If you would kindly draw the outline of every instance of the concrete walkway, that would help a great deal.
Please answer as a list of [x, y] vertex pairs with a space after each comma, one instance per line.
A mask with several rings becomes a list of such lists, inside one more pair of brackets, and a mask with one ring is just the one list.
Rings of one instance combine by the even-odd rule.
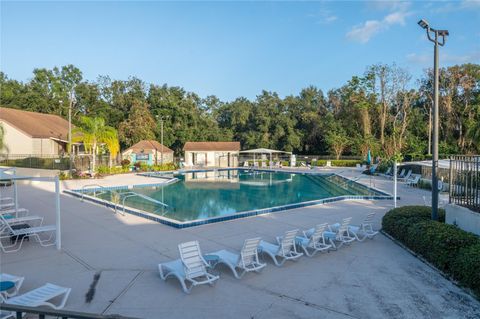
[[[271, 242], [286, 230], [298, 228], [305, 229], [322, 222], [335, 222], [352, 215], [354, 223], [359, 223], [368, 212], [377, 211], [376, 226], [380, 228], [382, 215], [392, 207], [392, 201], [345, 201], [179, 230], [137, 217], [116, 215], [111, 210], [62, 194], [61, 203], [62, 207], [63, 251], [58, 251], [52, 247], [43, 248], [34, 243], [28, 243], [17, 253], [1, 254], [1, 271], [27, 277], [21, 292], [27, 291], [48, 282], [73, 288], [66, 309], [107, 314], [116, 313], [144, 318], [420, 318], [480, 318], [480, 303], [413, 256], [382, 235], [362, 243], [356, 242], [337, 251], [302, 259], [297, 262], [288, 262], [281, 268], [276, 267], [266, 258], [268, 265], [260, 274], [248, 274], [241, 280], [235, 279], [227, 269], [219, 268], [221, 278], [214, 287], [195, 287], [190, 295], [184, 295], [177, 280], [162, 281], [158, 274], [158, 263], [178, 258], [177, 244], [190, 240], [199, 240], [204, 253], [221, 249], [240, 250], [244, 239], [259, 236]], [[31, 213], [46, 216], [46, 223], [54, 223], [54, 196], [50, 185], [20, 185], [19, 190], [21, 206], [30, 209]], [[423, 196], [430, 200], [430, 193], [422, 190], [407, 188], [399, 186], [400, 205], [423, 204]], [[128, 175], [100, 181], [109, 185], [117, 183], [129, 184], [144, 181]], [[391, 192], [392, 182], [377, 177], [373, 182], [377, 188]], [[359, 176], [359, 172], [354, 170], [339, 170], [346, 176]], [[362, 175], [360, 182], [369, 184], [372, 180]], [[98, 283], [93, 287], [95, 273], [100, 275]], [[64, 185], [72, 188], [79, 185], [68, 181]], [[85, 302], [88, 291], [94, 298], [89, 302]]]

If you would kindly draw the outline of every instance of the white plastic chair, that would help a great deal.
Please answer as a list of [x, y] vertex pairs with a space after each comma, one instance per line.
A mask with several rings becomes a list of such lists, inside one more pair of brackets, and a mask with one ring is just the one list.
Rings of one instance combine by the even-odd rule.
[[324, 235], [324, 233], [327, 229], [328, 223], [324, 223], [314, 226], [316, 227], [306, 231], [303, 231], [304, 237], [298, 236], [296, 238], [296, 243], [300, 246], [307, 256], [312, 257], [318, 252], [328, 251], [332, 246], [331, 244], [327, 244], [327, 240]]
[[258, 238], [246, 239], [240, 254], [234, 253], [227, 250], [221, 250], [216, 252], [210, 253], [207, 255], [217, 256], [218, 260], [215, 265], [224, 264], [231, 269], [235, 277], [238, 279], [242, 278], [245, 273], [250, 272], [258, 272], [266, 266], [266, 264], [259, 261], [258, 254], [258, 247], [261, 239], [259, 236]]
[[420, 181], [421, 175], [419, 174], [412, 174], [409, 179], [406, 180], [405, 183], [406, 186], [413, 186], [411, 187], [417, 186], [419, 181]]
[[[6, 253], [11, 252], [15, 252], [21, 249], [23, 242], [28, 238], [29, 241], [31, 237], [32, 238], [39, 242], [42, 247], [50, 246], [55, 244], [55, 240], [52, 239], [55, 237], [56, 229], [56, 225], [47, 225], [35, 227], [26, 228], [18, 229], [12, 229], [10, 224], [6, 223], [5, 228], [0, 234], [0, 248]], [[5, 245], [2, 241], [5, 239], [11, 240], [14, 239], [10, 245]], [[51, 234], [43, 239], [39, 236], [44, 234]], [[14, 247], [19, 243], [18, 247], [15, 249]]]
[[[21, 295], [16, 296], [3, 301], [7, 304], [32, 307], [36, 307], [47, 306], [57, 310], [62, 309], [65, 305], [72, 289], [58, 286], [50, 283], [45, 284], [45, 285], [30, 291]], [[59, 297], [61, 297], [58, 304], [54, 304], [52, 300]]]
[[359, 226], [354, 226], [350, 225], [348, 229], [349, 229], [350, 233], [352, 233], [359, 242], [363, 241], [367, 238], [372, 239], [378, 234], [378, 231], [374, 231], [373, 228], [373, 220], [375, 216], [375, 215], [377, 213], [373, 212], [368, 214], [367, 215], [363, 221]]
[[42, 225], [43, 221], [43, 217], [38, 216], [34, 216], [12, 217], [10, 217], [15, 215], [6, 215], [0, 214], [0, 232], [5, 231], [3, 230], [7, 228], [7, 224], [11, 226], [16, 225], [23, 224], [27, 224], [31, 227], [37, 227]]
[[324, 236], [329, 239], [330, 242], [335, 250], [339, 248], [344, 244], [349, 244], [355, 240], [356, 238], [350, 234], [349, 227], [352, 218], [350, 217], [342, 220], [342, 224], [338, 224], [329, 225], [329, 231], [324, 231]]
[[[219, 276], [211, 275], [207, 270], [210, 266], [204, 259], [201, 253], [198, 241], [192, 241], [180, 244], [178, 246], [181, 259], [166, 263], [162, 263], [158, 265], [161, 278], [164, 280], [171, 276], [175, 277], [180, 281], [183, 291], [188, 294], [194, 286], [205, 284], [213, 285], [215, 281], [219, 279]], [[191, 284], [188, 288], [187, 282]]]
[[[278, 244], [274, 244], [261, 240], [259, 246], [261, 252], [266, 254], [270, 256], [274, 262], [276, 266], [281, 266], [288, 260], [292, 260], [294, 261], [303, 256], [303, 253], [297, 252], [295, 242], [295, 238], [298, 232], [298, 229], [285, 232], [284, 237], [276, 237]], [[280, 262], [277, 258], [281, 258]]]

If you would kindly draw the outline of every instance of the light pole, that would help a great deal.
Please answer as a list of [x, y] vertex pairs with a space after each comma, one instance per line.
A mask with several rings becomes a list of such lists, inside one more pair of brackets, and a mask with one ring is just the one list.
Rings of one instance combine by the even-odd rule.
[[73, 151], [72, 140], [72, 109], [73, 105], [76, 101], [74, 94], [74, 89], [72, 89], [70, 93], [70, 100], [68, 114], [68, 123], [69, 121], [68, 131], [69, 155], [69, 170], [70, 178], [73, 174], [72, 172], [73, 168], [73, 156], [72, 149]]
[[434, 43], [434, 86], [433, 121], [433, 138], [432, 142], [433, 146], [432, 169], [432, 220], [438, 220], [438, 203], [439, 199], [438, 178], [437, 174], [438, 166], [438, 147], [439, 139], [438, 135], [439, 129], [439, 104], [438, 106], [439, 98], [439, 77], [438, 54], [438, 46], [445, 46], [446, 37], [450, 34], [447, 30], [437, 30], [430, 27], [428, 22], [422, 19], [418, 23], [422, 28], [426, 30], [428, 40]]
[[163, 131], [163, 127], [164, 119], [168, 119], [168, 116], [161, 116], [157, 115], [157, 120], [158, 118], [160, 122], [161, 132], [161, 164], [163, 167], [163, 154], [164, 149], [163, 135], [164, 137]]

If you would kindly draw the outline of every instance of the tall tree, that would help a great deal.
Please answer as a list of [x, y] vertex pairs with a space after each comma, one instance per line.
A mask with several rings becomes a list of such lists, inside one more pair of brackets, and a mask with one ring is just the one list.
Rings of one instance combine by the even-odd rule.
[[130, 113], [127, 119], [120, 124], [119, 129], [119, 133], [120, 141], [126, 146], [130, 146], [142, 140], [147, 140], [154, 139], [155, 137], [154, 131], [156, 124], [150, 112], [146, 103], [138, 100], [134, 100]]

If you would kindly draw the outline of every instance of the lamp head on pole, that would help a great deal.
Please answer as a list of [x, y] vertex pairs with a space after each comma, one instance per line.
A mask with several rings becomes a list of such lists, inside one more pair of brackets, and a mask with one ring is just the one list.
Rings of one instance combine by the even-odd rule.
[[429, 26], [429, 24], [426, 20], [422, 19], [418, 22], [418, 23], [420, 27], [422, 27], [424, 29], [428, 30]]

